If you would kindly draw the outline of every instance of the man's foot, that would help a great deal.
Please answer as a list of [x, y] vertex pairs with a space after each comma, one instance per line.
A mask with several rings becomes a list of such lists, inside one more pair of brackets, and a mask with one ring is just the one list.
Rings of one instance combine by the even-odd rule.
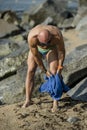
[[57, 111], [59, 110], [58, 107], [54, 107], [51, 109], [52, 113], [58, 112]]
[[30, 106], [31, 103], [26, 101], [25, 102], [22, 107], [22, 108], [26, 108], [26, 107]]
[[58, 110], [58, 101], [54, 100], [53, 103], [53, 108], [50, 110], [53, 112], [57, 112]]

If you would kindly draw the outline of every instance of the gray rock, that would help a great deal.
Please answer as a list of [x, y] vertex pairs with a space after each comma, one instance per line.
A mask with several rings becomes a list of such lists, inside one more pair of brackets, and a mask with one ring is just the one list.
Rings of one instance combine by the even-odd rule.
[[66, 19], [62, 22], [64, 23], [59, 23], [58, 26], [59, 28], [64, 29], [69, 29], [73, 27], [72, 25], [73, 19], [74, 18], [68, 18], [70, 19]]
[[62, 0], [64, 2], [61, 2], [61, 0], [58, 1], [56, 0], [57, 1], [49, 0], [45, 0], [45, 1], [33, 7], [32, 7], [27, 11], [26, 12], [28, 15], [29, 13], [30, 19], [31, 19], [35, 21], [35, 24], [39, 24], [43, 22], [47, 17], [52, 17], [56, 23], [57, 22], [60, 20], [58, 16], [60, 15], [58, 15], [61, 10], [63, 11], [66, 7], [67, 5], [67, 0]]
[[0, 60], [0, 78], [2, 79], [4, 76], [9, 74], [13, 72], [14, 74], [14, 70], [15, 72], [20, 65], [21, 67], [21, 65], [27, 58], [28, 52], [29, 48], [28, 50], [28, 46], [29, 45], [25, 44], [23, 45], [18, 49], [15, 51], [14, 51], [9, 55], [3, 59]]
[[18, 34], [16, 33], [20, 32], [20, 28], [19, 28], [15, 25], [10, 23], [10, 24], [7, 22], [1, 19], [0, 20], [0, 38], [4, 37], [8, 35], [12, 35], [10, 34], [14, 33]]
[[[12, 57], [8, 57], [2, 60], [1, 59], [0, 65], [1, 69], [0, 74], [1, 79], [0, 86], [0, 97], [2, 97], [2, 101], [8, 103], [12, 103], [20, 101], [24, 99], [25, 94], [23, 94], [23, 93], [25, 86], [25, 81], [27, 69], [26, 63], [24, 64], [22, 63], [26, 61], [27, 57], [28, 47], [27, 48], [24, 46], [22, 46], [22, 48], [11, 55], [10, 56]], [[70, 87], [79, 80], [86, 75], [87, 75], [87, 45], [83, 45], [78, 47], [68, 55], [67, 55], [65, 60], [63, 74], [63, 78], [66, 84], [70, 85], [68, 86]], [[39, 95], [38, 90], [39, 85], [40, 87], [41, 82], [43, 82], [43, 74], [39, 71], [38, 70], [35, 76], [35, 86], [33, 96]], [[23, 48], [25, 47], [25, 49]]]
[[29, 25], [30, 28], [33, 28], [35, 25], [35, 21], [34, 20], [30, 20]]
[[11, 53], [11, 49], [9, 47], [9, 43], [8, 43], [5, 45], [0, 43], [0, 58], [7, 55]]
[[24, 68], [22, 67], [21, 69], [21, 66], [19, 71], [16, 70], [16, 73], [12, 74], [14, 75], [11, 75], [3, 80], [0, 81], [0, 97], [2, 97], [1, 100], [2, 102], [10, 104], [20, 101], [24, 99], [24, 93], [25, 83], [24, 85], [25, 81], [25, 78], [23, 77], [26, 77], [26, 69], [27, 67], [24, 63], [25, 67]]
[[77, 13], [74, 18], [72, 25], [74, 27], [78, 26], [79, 21], [85, 16], [87, 15], [87, 7], [85, 6], [81, 6], [80, 8], [79, 6]]
[[74, 87], [67, 92], [67, 93], [72, 99], [82, 101], [87, 101], [87, 78], [86, 78], [81, 81]]
[[10, 40], [6, 39], [0, 39], [0, 59], [6, 56], [11, 53], [17, 49], [19, 49], [19, 45], [15, 43], [12, 43]]
[[79, 0], [80, 6], [85, 5], [86, 7], [87, 3], [87, 0]]
[[[17, 69], [15, 73], [12, 75], [11, 75], [3, 80], [0, 81], [0, 99], [2, 103], [4, 103], [11, 104], [16, 103], [20, 101], [23, 101], [25, 98], [25, 82], [27, 71], [27, 66], [26, 62], [22, 64], [19, 69]], [[37, 72], [35, 76], [35, 87], [33, 93], [33, 97], [36, 97], [34, 96], [39, 95], [38, 87], [39, 87], [42, 80], [41, 79], [41, 73]]]
[[29, 24], [30, 18], [29, 14], [24, 12], [22, 16], [22, 20], [21, 25], [28, 24]]
[[87, 15], [81, 19], [78, 24], [76, 28], [76, 30], [80, 31], [81, 30], [82, 32], [84, 26], [84, 29], [87, 29], [86, 27], [87, 25]]
[[78, 35], [80, 38], [81, 39], [87, 39], [87, 34], [86, 36], [87, 32], [87, 21], [86, 23], [87, 19], [87, 15], [81, 19], [78, 24], [76, 28], [77, 31], [78, 29]]
[[54, 22], [52, 21], [54, 21], [52, 17], [47, 17], [43, 23], [41, 23], [45, 25], [54, 24]]
[[20, 34], [19, 34], [17, 35], [16, 35], [12, 37], [12, 36], [8, 38], [12, 41], [10, 42], [12, 42], [22, 45], [24, 43], [25, 43], [24, 37]]
[[9, 23], [14, 23], [12, 24], [18, 25], [20, 22], [19, 18], [17, 17], [16, 13], [10, 10], [6, 11], [5, 10], [2, 14], [2, 18]]
[[69, 117], [67, 120], [68, 122], [73, 124], [74, 123], [75, 123], [80, 119], [76, 117]]
[[87, 34], [86, 36], [87, 32], [87, 28], [84, 26], [85, 29], [84, 30], [79, 32], [78, 37], [83, 40], [87, 40]]
[[77, 47], [65, 57], [64, 66], [63, 72], [62, 73], [65, 83], [69, 85], [71, 87], [72, 87], [74, 83], [75, 83], [79, 80], [87, 75], [87, 44], [80, 46]]

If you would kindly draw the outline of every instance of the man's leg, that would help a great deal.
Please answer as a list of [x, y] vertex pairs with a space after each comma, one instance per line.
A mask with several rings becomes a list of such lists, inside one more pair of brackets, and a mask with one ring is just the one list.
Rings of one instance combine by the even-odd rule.
[[26, 100], [23, 106], [24, 108], [29, 106], [31, 102], [31, 98], [34, 85], [34, 77], [37, 66], [37, 64], [35, 62], [32, 54], [30, 50], [27, 62], [28, 66], [27, 74], [26, 79], [26, 84], [25, 82], [26, 88]]
[[[52, 74], [56, 74], [57, 73], [58, 61], [58, 55], [56, 51], [54, 50], [51, 51], [50, 50], [46, 57], [48, 62], [50, 71]], [[52, 112], [54, 112], [58, 110], [58, 102], [59, 101], [55, 100], [53, 102]]]

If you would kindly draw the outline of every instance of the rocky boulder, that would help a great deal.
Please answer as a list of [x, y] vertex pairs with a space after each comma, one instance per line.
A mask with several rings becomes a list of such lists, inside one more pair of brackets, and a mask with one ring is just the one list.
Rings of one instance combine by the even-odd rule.
[[87, 76], [87, 44], [84, 45], [76, 47], [73, 51], [68, 54], [65, 59], [63, 73], [62, 72], [63, 76], [65, 83], [69, 85], [69, 87], [72, 87], [78, 82], [82, 79]]
[[[4, 79], [1, 79], [0, 84], [0, 99], [2, 103], [4, 103], [11, 104], [16, 103], [25, 99], [25, 83], [27, 71], [27, 65], [25, 61], [24, 63], [22, 63], [20, 67], [18, 69], [14, 70], [14, 73], [10, 73], [9, 76], [8, 74], [6, 78], [4, 75]], [[41, 82], [42, 82], [41, 75], [41, 74], [38, 70], [35, 76], [35, 85], [33, 95], [33, 97], [37, 97], [35, 96], [40, 94], [38, 90], [39, 87]]]
[[10, 24], [6, 21], [5, 21], [2, 19], [0, 19], [0, 38], [7, 37], [5, 36], [17, 34], [21, 32], [22, 30], [22, 29], [15, 25], [10, 23]]
[[87, 32], [87, 15], [81, 19], [78, 24], [76, 28], [77, 31], [78, 29], [79, 34], [78, 34], [81, 40], [82, 39], [87, 39], [87, 34], [86, 36]]
[[[27, 68], [26, 59], [25, 61], [23, 60], [27, 58], [23, 58], [26, 57], [25, 52], [27, 51], [23, 51], [22, 49], [22, 51], [15, 56], [15, 58], [13, 55], [13, 59], [11, 58], [7, 58], [7, 60], [3, 61], [7, 63], [2, 64], [1, 71], [2, 72], [0, 76], [4, 76], [1, 78], [0, 87], [0, 97], [2, 98], [1, 100], [2, 102], [11, 103], [18, 102], [24, 99], [25, 97], [25, 82], [27, 70]], [[87, 44], [85, 45], [83, 45], [76, 48], [70, 53], [66, 57], [64, 64], [64, 68], [62, 73], [64, 82], [71, 88], [76, 85], [79, 81], [87, 76]], [[43, 81], [44, 81], [44, 77], [43, 72], [42, 74], [40, 70], [37, 70], [35, 77], [35, 85], [34, 90], [33, 97], [40, 94], [38, 90], [38, 88]], [[19, 65], [21, 67], [16, 67]], [[1, 63], [3, 63], [2, 60]], [[44, 62], [45, 64], [45, 61]]]
[[87, 5], [87, 0], [79, 0], [80, 6], [85, 5]]
[[87, 7], [86, 6], [83, 6], [79, 7], [73, 21], [72, 25], [73, 27], [77, 27], [80, 20], [87, 15]]
[[14, 25], [19, 25], [20, 21], [21, 20], [17, 17], [16, 13], [10, 10], [8, 10], [3, 12], [2, 11], [2, 15], [1, 18], [9, 23], [16, 24]]
[[29, 18], [35, 21], [35, 25], [38, 24], [42, 23], [47, 17], [52, 17], [56, 23], [57, 22], [60, 20], [59, 17], [58, 17], [61, 10], [63, 11], [66, 7], [67, 3], [67, 0], [62, 0], [62, 3], [61, 0], [57, 1], [57, 0], [56, 1], [50, 0], [45, 0], [45, 1], [33, 7], [32, 7], [27, 11], [26, 12], [27, 15], [29, 15]]
[[17, 51], [15, 50], [19, 49], [19, 45], [15, 43], [13, 43], [8, 39], [0, 39], [0, 50], [1, 48], [0, 53], [0, 59], [1, 59], [10, 54], [14, 51]]
[[28, 46], [29, 45], [25, 44], [23, 45], [18, 49], [14, 51], [11, 51], [13, 52], [4, 58], [0, 60], [0, 79], [3, 79], [5, 77], [9, 77], [6, 75], [9, 75], [15, 72], [16, 72], [18, 67], [21, 66], [22, 63], [27, 59], [28, 51]]
[[87, 103], [87, 78], [85, 78], [81, 81], [74, 87], [70, 90], [69, 90], [67, 94], [73, 99], [76, 100], [82, 101], [86, 101]]

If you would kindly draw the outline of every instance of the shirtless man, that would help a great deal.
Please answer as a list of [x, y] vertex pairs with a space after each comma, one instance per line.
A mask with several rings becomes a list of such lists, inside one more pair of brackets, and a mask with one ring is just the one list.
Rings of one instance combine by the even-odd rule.
[[[28, 67], [26, 81], [26, 100], [23, 106], [24, 108], [29, 106], [31, 101], [32, 92], [34, 85], [34, 77], [37, 66], [39, 66], [39, 67], [47, 76], [51, 76], [51, 74], [55, 74], [57, 73], [61, 74], [61, 71], [63, 67], [63, 63], [65, 56], [65, 50], [63, 38], [61, 33], [57, 27], [50, 25], [37, 25], [37, 26], [33, 28], [30, 32], [28, 36], [28, 42], [30, 51], [29, 52], [28, 59], [27, 64], [28, 62]], [[56, 111], [58, 107], [58, 101], [54, 100], [53, 102], [53, 106], [52, 111]], [[44, 65], [43, 60], [43, 56], [45, 57], [47, 61], [49, 66], [49, 70], [48, 71]]]

